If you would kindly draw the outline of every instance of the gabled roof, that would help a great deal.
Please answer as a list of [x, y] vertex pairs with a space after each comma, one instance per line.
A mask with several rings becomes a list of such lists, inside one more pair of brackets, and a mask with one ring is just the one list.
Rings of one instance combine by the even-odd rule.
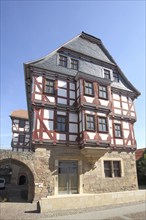
[[[133, 92], [135, 93], [134, 97], [136, 97], [140, 95], [140, 93], [132, 84], [127, 78], [121, 70], [108, 51], [105, 47], [100, 39], [88, 34], [84, 32], [83, 32], [78, 35], [52, 52], [46, 56], [42, 58], [35, 61], [26, 63], [24, 64], [25, 72], [25, 73], [29, 75], [29, 70], [26, 69], [29, 65], [37, 68], [50, 71], [59, 72], [63, 71], [64, 74], [75, 77], [78, 71], [74, 71], [67, 68], [66, 71], [64, 68], [62, 71], [62, 67], [56, 65], [56, 58], [55, 54], [63, 48], [81, 54], [81, 56], [84, 55], [88, 57], [90, 57], [99, 61], [104, 62], [116, 68], [123, 81], [125, 85], [128, 85], [128, 89], [119, 84], [114, 83], [113, 82], [111, 86], [116, 88], [118, 89], [122, 89]], [[89, 75], [93, 75], [90, 70]]]
[[103, 45], [101, 40], [84, 32], [81, 33], [72, 39], [65, 43], [61, 46], [47, 55], [37, 60], [26, 63], [24, 64], [31, 64], [38, 67], [42, 68], [41, 63], [43, 62], [47, 62], [47, 61], [54, 53], [58, 51], [62, 48], [65, 48], [70, 49], [77, 52], [78, 53], [84, 54], [91, 57], [98, 59], [105, 62], [110, 63], [114, 65], [114, 63], [111, 56], [108, 52]]
[[12, 112], [10, 116], [11, 118], [15, 118], [28, 119], [28, 111], [24, 110], [16, 110]]

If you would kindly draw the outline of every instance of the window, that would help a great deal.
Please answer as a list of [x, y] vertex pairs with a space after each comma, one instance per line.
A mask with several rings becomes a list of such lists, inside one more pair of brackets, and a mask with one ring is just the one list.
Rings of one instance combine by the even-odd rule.
[[71, 69], [78, 70], [78, 60], [72, 59], [71, 60]]
[[45, 92], [49, 94], [54, 94], [55, 90], [54, 89], [54, 81], [47, 79], [46, 78], [45, 85]]
[[114, 133], [116, 138], [122, 138], [122, 135], [121, 124], [114, 124]]
[[85, 86], [84, 91], [85, 95], [88, 95], [93, 96], [93, 83], [89, 82], [85, 82]]
[[104, 161], [104, 169], [105, 177], [112, 177], [112, 175], [111, 162], [109, 161]]
[[113, 161], [113, 167], [114, 177], [120, 177], [121, 175], [120, 162], [121, 161]]
[[104, 171], [105, 177], [121, 177], [121, 162], [119, 161], [104, 161]]
[[118, 82], [119, 82], [119, 77], [117, 73], [113, 73], [113, 81]]
[[101, 132], [107, 132], [108, 131], [107, 124], [107, 118], [103, 117], [99, 117], [98, 120], [98, 131]]
[[67, 57], [62, 55], [60, 55], [59, 58], [59, 65], [65, 67], [67, 67]]
[[20, 134], [19, 137], [19, 143], [24, 143], [25, 139], [25, 135], [24, 134]]
[[25, 120], [19, 120], [19, 128], [24, 128], [25, 126]]
[[57, 131], [65, 132], [66, 130], [66, 116], [64, 116], [58, 115], [57, 118]]
[[104, 78], [106, 79], [110, 79], [110, 71], [105, 69], [104, 72]]
[[86, 130], [93, 130], [94, 132], [95, 128], [95, 123], [94, 116], [92, 115], [86, 115]]
[[105, 86], [99, 86], [99, 98], [107, 99], [108, 98], [107, 87]]

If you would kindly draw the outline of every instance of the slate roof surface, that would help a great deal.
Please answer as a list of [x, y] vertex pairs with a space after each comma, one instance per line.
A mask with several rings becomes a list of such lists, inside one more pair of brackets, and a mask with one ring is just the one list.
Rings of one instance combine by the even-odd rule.
[[[63, 49], [61, 48], [72, 51], [76, 53], [81, 54], [81, 57], [85, 55], [85, 56], [96, 59], [96, 60], [108, 63], [114, 67], [118, 67], [118, 72], [121, 77], [121, 80], [124, 80], [118, 83], [112, 82], [111, 86], [116, 88], [118, 89], [122, 89], [127, 91], [134, 92], [136, 93], [136, 97], [140, 95], [140, 93], [131, 83], [120, 69], [108, 51], [104, 46], [101, 40], [93, 36], [83, 32], [82, 33], [72, 39], [46, 56], [34, 61], [30, 62], [24, 64], [25, 72], [26, 70], [28, 65], [30, 65], [34, 67], [36, 67], [45, 71], [45, 70], [67, 75], [75, 77], [77, 75], [78, 71], [70, 68], [65, 68], [59, 65], [57, 65], [57, 58], [56, 53]], [[90, 66], [90, 62], [83, 62], [82, 60], [80, 67], [84, 65], [84, 70], [88, 70], [88, 74], [87, 72], [84, 73], [97, 77], [101, 77], [100, 75], [94, 66], [98, 66], [92, 63], [92, 67]]]
[[28, 111], [24, 110], [15, 110], [17, 111], [13, 111], [10, 116], [11, 117], [24, 119], [28, 119]]

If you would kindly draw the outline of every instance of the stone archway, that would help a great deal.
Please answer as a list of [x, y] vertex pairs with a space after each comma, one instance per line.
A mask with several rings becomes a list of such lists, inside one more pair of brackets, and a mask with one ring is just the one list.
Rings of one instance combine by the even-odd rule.
[[[18, 159], [15, 159], [14, 156], [8, 157], [4, 156], [6, 157], [0, 158], [0, 176], [5, 178], [6, 180], [7, 178], [5, 192], [1, 190], [0, 194], [6, 194], [3, 196], [7, 197], [7, 200], [13, 202], [31, 202], [34, 200], [35, 192], [34, 175], [30, 167], [29, 165], [28, 167], [28, 161], [24, 162]], [[21, 178], [21, 183], [25, 183], [23, 184], [19, 184], [19, 182]]]

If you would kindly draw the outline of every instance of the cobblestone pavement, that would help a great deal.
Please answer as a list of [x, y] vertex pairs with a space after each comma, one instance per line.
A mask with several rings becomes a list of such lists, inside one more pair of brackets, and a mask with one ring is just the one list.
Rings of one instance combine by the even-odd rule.
[[68, 210], [64, 211], [62, 210], [53, 212], [45, 213], [39, 213], [37, 209], [37, 204], [35, 203], [11, 203], [7, 202], [9, 203], [0, 203], [0, 220], [53, 220], [60, 220], [58, 219], [67, 220], [90, 220], [94, 219], [99, 220], [105, 219], [103, 220], [145, 220], [146, 218], [146, 203], [143, 202], [139, 203], [132, 203], [120, 205], [99, 207], [89, 208], [77, 210]]

